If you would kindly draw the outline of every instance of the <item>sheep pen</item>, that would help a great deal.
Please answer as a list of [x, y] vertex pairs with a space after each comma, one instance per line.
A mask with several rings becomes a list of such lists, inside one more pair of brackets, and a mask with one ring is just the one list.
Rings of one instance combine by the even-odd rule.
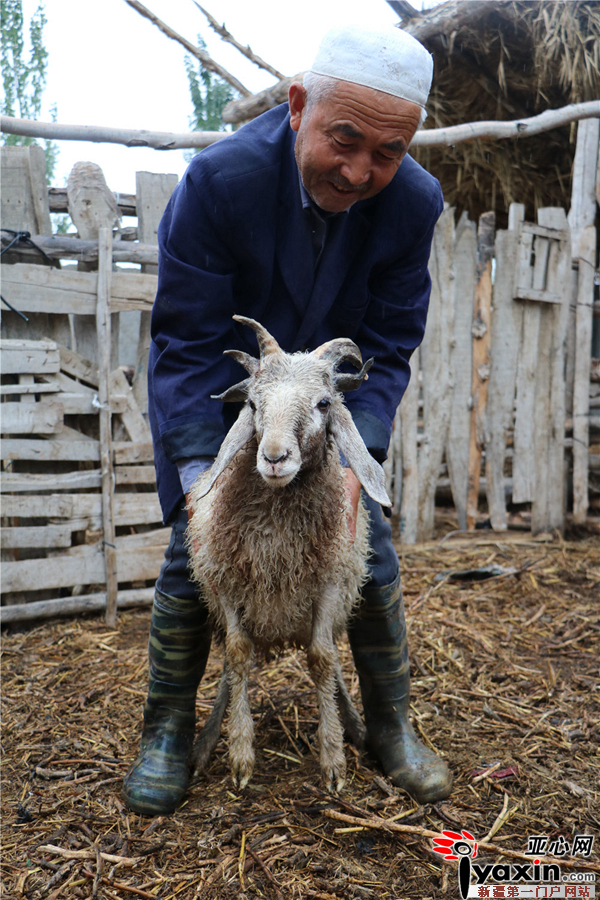
[[[451, 798], [433, 807], [419, 807], [383, 779], [374, 761], [346, 746], [348, 781], [342, 798], [322, 797], [316, 746], [317, 717], [314, 690], [300, 652], [291, 651], [250, 673], [250, 701], [255, 715], [258, 764], [253, 782], [241, 793], [232, 790], [224, 735], [207, 770], [175, 815], [151, 820], [126, 811], [120, 800], [122, 779], [138, 748], [141, 706], [146, 694], [149, 610], [125, 611], [111, 630], [98, 615], [45, 623], [25, 632], [12, 625], [3, 642], [2, 673], [3, 729], [2, 808], [4, 897], [41, 898], [162, 898], [224, 900], [228, 898], [426, 900], [458, 896], [455, 867], [431, 855], [431, 840], [419, 832], [466, 828], [480, 840], [494, 829], [493, 844], [522, 853], [531, 834], [597, 834], [600, 824], [598, 749], [600, 714], [598, 692], [600, 550], [597, 538], [574, 532], [566, 540], [479, 531], [438, 542], [457, 525], [447, 511], [437, 509], [435, 542], [404, 548], [399, 543], [414, 681], [413, 722], [424, 729], [455, 772]], [[198, 719], [205, 723], [217, 689], [223, 658], [212, 655], [198, 695]], [[446, 573], [495, 565], [517, 571], [482, 581], [455, 581]], [[346, 643], [339, 652], [352, 698], [359, 704], [358, 685]], [[395, 820], [416, 830], [398, 833], [384, 823]], [[598, 846], [587, 863], [599, 868]], [[489, 863], [506, 859], [480, 853]]]

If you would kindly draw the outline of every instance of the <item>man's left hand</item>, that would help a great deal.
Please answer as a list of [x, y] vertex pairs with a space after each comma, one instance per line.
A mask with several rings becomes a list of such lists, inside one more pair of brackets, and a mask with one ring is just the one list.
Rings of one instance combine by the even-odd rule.
[[356, 529], [358, 505], [360, 496], [361, 485], [360, 483], [350, 468], [344, 468], [345, 482], [345, 491], [350, 505], [350, 509], [348, 513], [348, 526], [350, 531], [352, 542], [354, 542], [356, 535]]

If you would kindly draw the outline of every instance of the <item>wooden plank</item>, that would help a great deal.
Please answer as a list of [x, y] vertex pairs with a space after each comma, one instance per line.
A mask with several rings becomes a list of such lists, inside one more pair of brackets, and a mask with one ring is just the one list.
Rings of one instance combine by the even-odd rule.
[[597, 117], [577, 123], [577, 138], [573, 169], [571, 201], [571, 206], [568, 216], [568, 222], [571, 229], [571, 237], [573, 258], [579, 258], [580, 254], [579, 244], [583, 229], [594, 224], [596, 215], [596, 183], [599, 161], [599, 149], [600, 121]]
[[110, 394], [123, 394], [126, 398], [126, 408], [122, 415], [122, 422], [133, 443], [151, 443], [151, 435], [149, 427], [137, 404], [132, 390], [128, 383], [122, 370], [116, 369], [110, 374], [109, 385]]
[[99, 381], [98, 392], [100, 435], [100, 457], [102, 488], [102, 503], [103, 539], [107, 594], [106, 621], [109, 626], [114, 626], [116, 622], [116, 600], [118, 589], [117, 564], [113, 502], [114, 484], [110, 391], [109, 384], [111, 365], [111, 315], [109, 309], [112, 273], [112, 233], [111, 228], [103, 226], [99, 229], [98, 289], [96, 317]]
[[52, 440], [20, 439], [3, 439], [0, 443], [0, 459], [5, 460], [12, 460], [19, 459], [23, 460], [66, 461], [91, 461], [98, 462], [100, 458], [99, 443], [93, 440], [70, 441]]
[[[82, 240], [76, 235], [70, 234], [40, 235], [34, 232], [31, 236], [31, 241], [53, 260], [70, 260], [97, 263], [98, 255], [98, 240]], [[157, 267], [158, 261], [158, 247], [152, 244], [143, 243], [136, 240], [116, 239], [113, 243], [113, 261], [133, 263]], [[18, 256], [19, 261], [37, 263], [40, 259], [40, 253], [35, 247], [19, 245]], [[12, 239], [7, 232], [1, 235], [2, 248], [8, 247]], [[12, 247], [6, 252], [6, 259], [12, 261], [15, 255]]]
[[[106, 605], [106, 592], [96, 593], [67, 598], [59, 598], [42, 601], [35, 601], [23, 604], [8, 605], [0, 607], [0, 619], [3, 624], [38, 619], [105, 611]], [[117, 598], [118, 609], [132, 608], [138, 606], [151, 606], [154, 598], [154, 588], [144, 588], [119, 591]]]
[[56, 343], [49, 341], [0, 340], [0, 374], [44, 374], [58, 372], [60, 367], [60, 357]]
[[[548, 291], [563, 296], [563, 303], [559, 306], [540, 305], [542, 314], [540, 323], [538, 365], [536, 384], [535, 432], [534, 452], [537, 465], [535, 491], [532, 507], [532, 533], [563, 529], [565, 518], [564, 432], [565, 428], [565, 356], [570, 290], [571, 251], [570, 240], [552, 241], [548, 260], [547, 283]], [[557, 207], [538, 210], [538, 222], [547, 227], [565, 228], [567, 224], [565, 212]]]
[[[5, 493], [24, 493], [36, 491], [50, 491], [99, 488], [101, 484], [101, 474], [99, 469], [89, 471], [80, 471], [58, 474], [53, 473], [37, 474], [3, 472], [0, 481], [0, 492]], [[4, 511], [4, 499], [3, 501], [3, 515]]]
[[16, 265], [6, 266], [3, 271], [3, 294], [11, 305], [24, 313], [37, 313], [91, 315], [95, 314], [97, 278], [97, 273], [87, 273], [70, 270], [58, 270], [37, 265], [20, 263]]
[[121, 464], [149, 462], [153, 462], [154, 458], [153, 446], [151, 442], [135, 443], [113, 441], [114, 461], [116, 465]]
[[61, 403], [54, 399], [44, 400], [30, 404], [14, 402], [6, 402], [1, 405], [0, 429], [2, 434], [51, 434], [60, 432], [63, 426], [64, 408]]
[[454, 329], [452, 346], [450, 352], [450, 369], [453, 386], [451, 411], [446, 449], [446, 458], [454, 503], [458, 518], [459, 528], [465, 530], [467, 526], [466, 514], [469, 443], [472, 357], [472, 328], [476, 271], [477, 240], [475, 224], [469, 220], [466, 212], [462, 215], [456, 231], [453, 259], [454, 267]]
[[569, 235], [569, 229], [564, 229], [548, 228], [535, 223], [527, 222], [523, 222], [521, 229], [521, 234], [531, 234], [535, 236], [537, 235], [544, 238], [548, 238], [558, 240], [566, 240]]
[[61, 345], [58, 345], [60, 356], [60, 370], [97, 388], [99, 381], [98, 367], [89, 360], [84, 358], [76, 352]]
[[538, 370], [538, 348], [541, 314], [541, 306], [537, 303], [529, 301], [524, 305], [522, 334], [517, 374], [516, 397], [516, 410], [514, 436], [513, 475], [513, 503], [532, 502], [535, 489], [536, 463], [534, 445], [536, 390], [536, 378]]
[[582, 229], [579, 241], [579, 264], [576, 321], [575, 360], [573, 398], [573, 521], [578, 525], [586, 522], [588, 507], [589, 433], [590, 389], [589, 375], [592, 346], [592, 338], [594, 287], [594, 273], [596, 257], [596, 230], [592, 225]]
[[14, 230], [26, 230], [32, 233], [51, 234], [52, 229], [50, 220], [45, 168], [45, 155], [43, 149], [35, 144], [24, 147], [3, 146], [1, 151], [2, 173], [1, 215], [3, 227]]
[[507, 529], [504, 467], [508, 432], [512, 427], [518, 353], [522, 329], [523, 305], [513, 302], [519, 254], [519, 232], [525, 209], [522, 204], [511, 204], [509, 212], [509, 231], [497, 231], [495, 247], [496, 267], [493, 295], [491, 362], [487, 407], [486, 484], [488, 506], [492, 528], [497, 531], [503, 531]]
[[156, 484], [156, 473], [153, 465], [141, 465], [139, 466], [122, 466], [115, 468], [116, 484], [120, 485], [131, 484]]
[[554, 304], [561, 304], [563, 299], [560, 295], [552, 294], [544, 290], [539, 290], [518, 288], [516, 294], [517, 299], [531, 300], [533, 301]]
[[72, 529], [66, 525], [50, 525], [48, 526], [14, 527], [6, 527], [0, 528], [0, 541], [3, 548], [62, 548], [71, 546], [72, 536]]
[[477, 270], [474, 297], [474, 309], [472, 329], [473, 340], [472, 369], [472, 400], [467, 489], [467, 529], [474, 530], [477, 519], [478, 501], [482, 454], [485, 446], [487, 394], [490, 371], [492, 274], [492, 262], [494, 247], [495, 213], [483, 213], [479, 220], [477, 248]]
[[46, 393], [57, 393], [60, 389], [57, 384], [51, 384], [43, 382], [35, 382], [32, 384], [14, 384], [0, 385], [0, 396], [23, 395], [34, 395]]
[[[158, 244], [157, 232], [159, 223], [165, 208], [178, 180], [176, 175], [157, 174], [139, 171], [136, 175], [136, 206], [138, 213], [138, 233], [140, 240], [147, 243]], [[147, 414], [148, 408], [147, 385], [147, 368], [150, 343], [150, 312], [142, 312], [140, 317], [137, 356], [133, 386], [135, 399], [142, 414]], [[158, 267], [144, 266], [143, 273], [157, 276]]]
[[400, 406], [402, 455], [402, 494], [400, 512], [400, 529], [402, 544], [411, 545], [417, 543], [418, 493], [419, 494], [417, 433], [419, 390], [419, 349], [410, 357], [411, 377]]
[[[55, 589], [81, 585], [105, 584], [105, 567], [104, 554], [100, 544], [84, 548], [80, 555], [72, 556], [66, 554], [45, 558], [3, 563], [1, 575], [1, 585], [2, 593]], [[116, 576], [118, 581], [125, 582], [150, 579], [158, 577], [164, 557], [165, 545], [128, 549], [115, 553], [116, 565]]]
[[[61, 392], [57, 397], [58, 402], [62, 405], [65, 415], [97, 415], [100, 411], [98, 395], [94, 394], [81, 393]], [[109, 401], [112, 414], [121, 414], [127, 411], [127, 398], [121, 394], [111, 394]]]
[[453, 328], [452, 252], [454, 241], [454, 209], [445, 208], [435, 228], [430, 264], [432, 288], [427, 326], [421, 351], [424, 428], [424, 436], [421, 446], [418, 463], [419, 494], [417, 531], [419, 540], [426, 540], [431, 536], [434, 522], [435, 495], [436, 483], [446, 441], [451, 407], [450, 364], [450, 345]]
[[[102, 512], [101, 495], [97, 494], [52, 494], [43, 496], [39, 494], [13, 495], [7, 494], [2, 497], [2, 514], [6, 516], [20, 516], [26, 518], [83, 518], [88, 517], [100, 521]], [[114, 498], [114, 520], [116, 526], [158, 523], [162, 521], [162, 513], [157, 493], [115, 493]]]

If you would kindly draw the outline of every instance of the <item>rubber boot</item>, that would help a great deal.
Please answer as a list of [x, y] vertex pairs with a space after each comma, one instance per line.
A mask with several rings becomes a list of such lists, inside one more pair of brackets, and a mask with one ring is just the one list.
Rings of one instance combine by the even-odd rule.
[[196, 692], [207, 662], [211, 640], [211, 627], [207, 621], [206, 611], [198, 600], [184, 600], [172, 597], [156, 589], [151, 621], [149, 644], [149, 688], [144, 710], [144, 723], [139, 756], [125, 777], [122, 798], [132, 811], [150, 816], [172, 813], [183, 799], [190, 780], [189, 762], [194, 738]]
[[380, 588], [366, 586], [363, 590], [363, 603], [350, 625], [348, 633], [360, 684], [367, 732], [367, 746], [379, 760], [386, 775], [398, 786], [405, 790], [421, 804], [435, 802], [448, 796], [452, 786], [452, 776], [445, 762], [429, 749], [418, 739], [408, 718], [410, 687], [410, 673], [406, 630], [399, 574], [393, 584]]

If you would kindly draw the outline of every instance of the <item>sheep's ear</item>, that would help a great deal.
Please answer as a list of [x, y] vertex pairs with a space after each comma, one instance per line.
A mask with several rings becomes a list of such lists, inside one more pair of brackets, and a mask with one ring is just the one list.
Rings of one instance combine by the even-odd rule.
[[247, 398], [250, 379], [245, 379], [244, 381], [232, 386], [219, 395], [210, 395], [212, 400], [213, 399], [225, 402], [244, 402]]
[[194, 500], [198, 500], [208, 494], [218, 478], [237, 454], [254, 436], [254, 423], [252, 410], [246, 405], [241, 411], [237, 419], [221, 445], [219, 452], [210, 470], [210, 477], [200, 492], [194, 492]]
[[383, 469], [369, 453], [352, 419], [350, 412], [341, 405], [331, 420], [330, 429], [338, 447], [346, 458], [353, 472], [369, 496], [383, 506], [391, 508], [392, 504], [387, 494]]

